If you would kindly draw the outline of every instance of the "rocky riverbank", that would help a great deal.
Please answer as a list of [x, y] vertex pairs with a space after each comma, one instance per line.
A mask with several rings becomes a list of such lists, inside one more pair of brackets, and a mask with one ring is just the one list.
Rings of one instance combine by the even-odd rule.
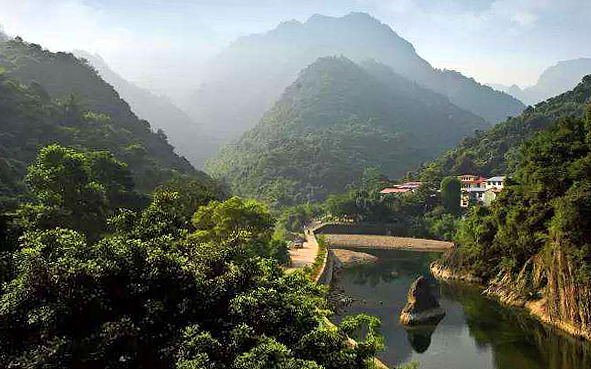
[[465, 271], [453, 269], [443, 265], [438, 260], [430, 265], [431, 272], [435, 278], [443, 280], [449, 280], [480, 285], [483, 289], [483, 294], [491, 297], [506, 305], [525, 309], [532, 316], [544, 323], [560, 329], [574, 336], [586, 339], [591, 341], [591, 332], [562, 318], [550, 315], [547, 300], [543, 298], [526, 299], [517, 289], [519, 282], [514, 280], [508, 276], [504, 276], [491, 281], [485, 282], [484, 280]]
[[371, 263], [376, 262], [378, 258], [376, 256], [365, 253], [342, 249], [334, 249], [330, 251], [332, 252], [333, 261], [335, 264], [335, 268], [341, 268]]

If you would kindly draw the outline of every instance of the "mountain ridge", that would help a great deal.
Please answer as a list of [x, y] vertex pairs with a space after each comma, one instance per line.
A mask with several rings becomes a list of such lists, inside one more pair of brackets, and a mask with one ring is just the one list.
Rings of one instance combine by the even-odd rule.
[[[84, 59], [93, 67], [106, 82], [113, 86], [125, 101], [129, 103], [133, 112], [143, 119], [148, 120], [155, 129], [162, 129], [179, 154], [184, 155], [195, 167], [200, 167], [206, 158], [210, 155], [210, 151], [214, 149], [211, 143], [217, 140], [212, 137], [206, 137], [201, 128], [183, 111], [174, 104], [168, 97], [154, 94], [147, 89], [140, 87], [124, 78], [111, 69], [101, 56], [97, 54], [91, 54], [83, 50], [74, 50], [73, 55]], [[200, 144], [196, 145], [197, 140]]]
[[545, 69], [540, 75], [534, 85], [522, 88], [515, 84], [508, 86], [500, 84], [489, 84], [503, 91], [521, 100], [528, 105], [534, 105], [547, 99], [557, 95], [565, 91], [573, 89], [584, 76], [591, 73], [591, 58], [581, 57], [579, 58], [559, 61], [555, 64]]
[[36, 44], [29, 43], [17, 38], [0, 43], [0, 62], [2, 95], [0, 99], [0, 108], [4, 123], [0, 132], [0, 165], [4, 180], [9, 175], [11, 185], [7, 188], [0, 188], [0, 197], [11, 196], [26, 191], [22, 182], [27, 167], [35, 158], [41, 148], [55, 143], [86, 151], [110, 151], [119, 160], [128, 164], [137, 189], [145, 193], [150, 192], [163, 183], [174, 178], [185, 177], [208, 179], [205, 173], [196, 171], [186, 159], [177, 155], [162, 131], [153, 132], [148, 122], [137, 117], [113, 87], [104, 81], [93, 68], [70, 53], [59, 52], [53, 53]]
[[[366, 13], [353, 13], [339, 18], [319, 15], [313, 16], [305, 22], [289, 21], [265, 33], [241, 37], [220, 53], [209, 66], [208, 77], [194, 94], [191, 106], [185, 107], [191, 116], [207, 129], [229, 138], [235, 137], [253, 126], [281, 95], [284, 89], [296, 78], [299, 71], [323, 56], [344, 56], [356, 62], [361, 62], [367, 59], [374, 59], [393, 68], [397, 73], [426, 87], [447, 96], [456, 105], [494, 122], [519, 113], [525, 106], [511, 96], [494, 90], [456, 72], [435, 69], [415, 52], [414, 46], [397, 34], [392, 28]], [[229, 112], [226, 105], [230, 105], [234, 108]]]
[[511, 118], [494, 126], [489, 131], [479, 132], [476, 136], [468, 137], [458, 146], [422, 168], [416, 173], [411, 173], [409, 177], [416, 177], [428, 181], [433, 180], [437, 181], [448, 175], [456, 175], [471, 173], [487, 176], [508, 174], [514, 169], [512, 168], [519, 158], [521, 145], [529, 139], [537, 132], [550, 126], [560, 118], [570, 116], [582, 118], [586, 105], [591, 103], [591, 74], [582, 78], [581, 82], [573, 89], [529, 107], [519, 116]]
[[329, 194], [343, 191], [347, 185], [357, 180], [366, 167], [375, 166], [390, 176], [399, 176], [420, 162], [441, 153], [475, 130], [489, 127], [483, 119], [452, 104], [446, 97], [426, 89], [398, 75], [387, 66], [371, 61], [359, 65], [344, 57], [323, 57], [305, 68], [255, 127], [243, 134], [241, 138], [223, 148], [219, 156], [210, 160], [206, 166], [207, 172], [215, 178], [227, 180], [236, 194], [261, 198], [280, 205], [323, 199]]

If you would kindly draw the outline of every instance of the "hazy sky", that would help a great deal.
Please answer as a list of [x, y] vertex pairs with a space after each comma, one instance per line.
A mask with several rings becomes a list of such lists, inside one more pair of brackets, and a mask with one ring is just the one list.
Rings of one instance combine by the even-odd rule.
[[534, 83], [543, 69], [561, 60], [591, 56], [591, 0], [280, 0], [0, 0], [0, 21], [6, 32], [43, 45], [54, 51], [80, 49], [98, 53], [120, 74], [147, 87], [175, 95], [181, 90], [192, 89], [198, 82], [201, 65], [238, 36], [269, 30], [282, 21], [293, 19], [304, 21], [314, 13], [337, 16], [353, 11], [365, 11], [391, 26], [397, 33], [412, 43], [420, 55], [436, 67], [455, 69], [482, 82], [528, 85]]

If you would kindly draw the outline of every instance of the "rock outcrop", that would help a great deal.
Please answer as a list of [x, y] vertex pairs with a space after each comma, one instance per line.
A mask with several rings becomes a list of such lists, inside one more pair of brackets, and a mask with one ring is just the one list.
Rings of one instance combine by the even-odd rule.
[[421, 276], [412, 284], [409, 290], [407, 302], [400, 315], [400, 322], [404, 325], [431, 324], [436, 324], [445, 316], [445, 312], [441, 308], [436, 298], [431, 291], [431, 286], [428, 280], [423, 276]]

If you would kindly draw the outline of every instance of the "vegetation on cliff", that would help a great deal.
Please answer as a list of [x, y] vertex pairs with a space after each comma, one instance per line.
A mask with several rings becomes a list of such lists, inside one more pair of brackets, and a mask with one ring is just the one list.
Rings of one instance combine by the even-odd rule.
[[[591, 106], [587, 106], [585, 120], [576, 117], [564, 118], [536, 135], [522, 147], [517, 170], [490, 208], [474, 207], [463, 223], [457, 238], [460, 246], [455, 252], [447, 256], [445, 263], [452, 267], [466, 270], [489, 281], [492, 287], [506, 288], [523, 300], [544, 298], [543, 314], [554, 320], [567, 323], [589, 336], [591, 332], [591, 238], [589, 234], [591, 214]], [[591, 82], [591, 77], [586, 77], [586, 83]]]

